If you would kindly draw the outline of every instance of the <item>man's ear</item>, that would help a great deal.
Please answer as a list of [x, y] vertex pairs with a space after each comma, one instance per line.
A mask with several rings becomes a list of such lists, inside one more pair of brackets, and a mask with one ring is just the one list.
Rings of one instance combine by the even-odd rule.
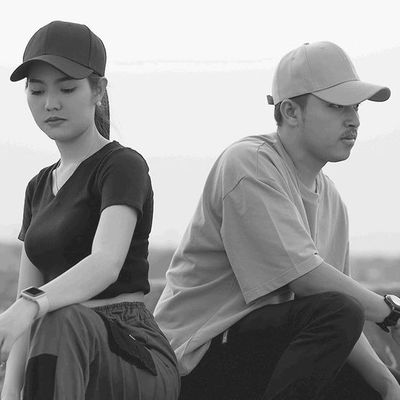
[[102, 77], [98, 80], [97, 85], [94, 91], [94, 102], [96, 103], [101, 102], [102, 99], [106, 91], [107, 86], [108, 82], [106, 78], [104, 77]]
[[299, 104], [289, 99], [286, 99], [281, 102], [280, 107], [280, 113], [281, 111], [282, 118], [288, 125], [293, 126], [293, 127], [298, 125], [300, 120], [302, 117], [302, 110]]

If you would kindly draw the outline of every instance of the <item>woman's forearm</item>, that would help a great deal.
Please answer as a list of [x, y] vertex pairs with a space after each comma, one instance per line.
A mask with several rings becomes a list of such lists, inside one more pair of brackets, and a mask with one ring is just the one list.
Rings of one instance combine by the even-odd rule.
[[29, 331], [27, 331], [22, 335], [20, 336], [13, 346], [10, 353], [9, 357], [7, 361], [3, 387], [2, 392], [3, 395], [7, 393], [10, 394], [19, 394], [22, 389], [23, 384], [24, 380], [24, 375], [27, 356], [27, 352], [29, 340]]
[[93, 297], [105, 289], [117, 279], [122, 265], [121, 261], [99, 252], [100, 253], [94, 253], [88, 256], [66, 272], [41, 287], [46, 293], [49, 301], [49, 312], [71, 304], [80, 303]]

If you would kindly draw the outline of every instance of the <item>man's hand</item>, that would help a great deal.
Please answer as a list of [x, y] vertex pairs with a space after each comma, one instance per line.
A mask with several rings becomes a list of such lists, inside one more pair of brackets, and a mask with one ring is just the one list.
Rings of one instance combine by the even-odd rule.
[[386, 393], [382, 394], [381, 395], [383, 400], [399, 400], [400, 398], [400, 386], [397, 384], [391, 386], [390, 387]]
[[395, 326], [391, 327], [391, 333], [392, 337], [396, 343], [400, 346], [400, 319]]

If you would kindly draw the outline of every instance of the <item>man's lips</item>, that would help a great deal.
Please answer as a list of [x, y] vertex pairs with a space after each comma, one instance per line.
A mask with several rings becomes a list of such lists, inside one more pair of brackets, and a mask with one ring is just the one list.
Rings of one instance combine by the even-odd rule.
[[342, 136], [341, 137], [342, 140], [354, 140], [354, 142], [357, 138], [357, 132], [355, 131], [350, 131], [352, 132], [348, 132]]

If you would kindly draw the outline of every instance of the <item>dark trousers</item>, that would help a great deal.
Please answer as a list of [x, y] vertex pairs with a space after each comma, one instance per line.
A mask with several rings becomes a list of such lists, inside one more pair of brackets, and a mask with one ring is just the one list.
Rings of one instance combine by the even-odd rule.
[[314, 400], [328, 399], [333, 400], [377, 400], [381, 398], [346, 361], [349, 354], [361, 334], [364, 323], [364, 314], [361, 305], [354, 298], [338, 293], [330, 292], [301, 298], [277, 305], [268, 305], [251, 313], [230, 328], [225, 339], [222, 334], [214, 338], [208, 351], [193, 371], [182, 379], [180, 400]]

